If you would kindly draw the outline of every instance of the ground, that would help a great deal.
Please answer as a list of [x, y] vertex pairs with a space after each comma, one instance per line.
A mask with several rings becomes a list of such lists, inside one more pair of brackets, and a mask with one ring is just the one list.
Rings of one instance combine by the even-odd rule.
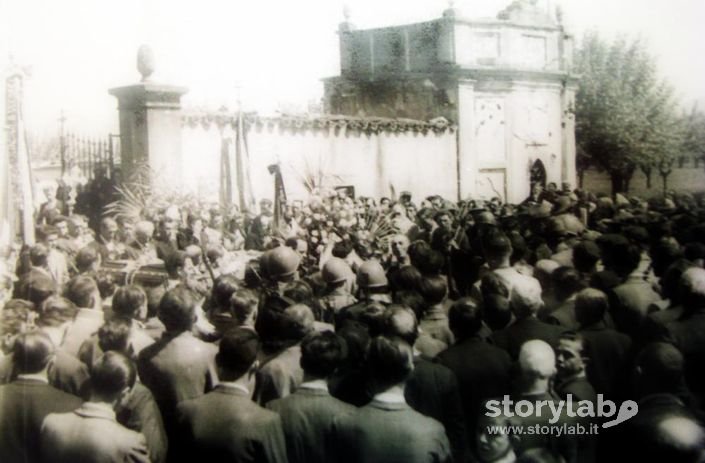
[[[682, 169], [674, 169], [673, 173], [668, 177], [668, 189], [679, 192], [691, 192], [696, 193], [705, 191], [705, 169], [701, 168], [684, 168]], [[652, 175], [652, 185], [651, 189], [646, 189], [646, 177], [641, 171], [637, 171], [630, 185], [630, 189], [629, 193], [635, 195], [646, 198], [663, 194], [661, 177], [657, 174]], [[600, 173], [590, 169], [585, 175], [583, 188], [596, 193], [611, 193], [611, 186], [609, 176], [605, 173]]]

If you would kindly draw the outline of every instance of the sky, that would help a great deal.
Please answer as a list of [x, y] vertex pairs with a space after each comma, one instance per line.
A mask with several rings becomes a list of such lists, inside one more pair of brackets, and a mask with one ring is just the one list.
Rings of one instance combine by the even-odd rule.
[[[279, 108], [306, 108], [308, 102], [322, 98], [321, 78], [339, 74], [338, 25], [343, 19], [344, 5], [348, 7], [351, 21], [360, 29], [437, 19], [448, 6], [447, 0], [47, 0], [0, 0], [0, 71], [8, 66], [9, 58], [30, 70], [25, 92], [25, 119], [30, 130], [48, 133], [58, 133], [58, 120], [63, 109], [68, 130], [93, 135], [117, 132], [117, 103], [106, 91], [110, 88], [136, 83], [140, 77], [136, 69], [136, 51], [142, 42], [152, 46], [156, 59], [155, 81], [188, 87], [189, 91], [182, 101], [186, 107], [235, 107], [239, 96], [244, 108], [269, 115]], [[579, 39], [585, 31], [593, 28], [608, 38], [621, 34], [645, 39], [663, 77], [674, 86], [684, 108], [696, 102], [705, 109], [705, 0], [537, 0], [548, 8], [562, 5], [566, 25]], [[453, 5], [466, 17], [493, 17], [512, 0], [456, 0]]]

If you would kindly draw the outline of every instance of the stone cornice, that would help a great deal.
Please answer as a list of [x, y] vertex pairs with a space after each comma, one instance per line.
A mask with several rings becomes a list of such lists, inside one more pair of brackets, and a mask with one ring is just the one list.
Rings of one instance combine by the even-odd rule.
[[109, 89], [109, 93], [117, 98], [119, 103], [119, 109], [131, 110], [148, 108], [165, 109], [181, 109], [180, 98], [189, 90], [184, 87], [154, 83], [150, 82], [146, 82], [127, 86]]
[[471, 80], [480, 82], [490, 80], [542, 82], [548, 85], [553, 83], [577, 86], [579, 81], [579, 75], [560, 71], [549, 71], [525, 69], [499, 68], [469, 67], [448, 66], [433, 72], [406, 72], [372, 73], [352, 73], [340, 76], [330, 77], [322, 79], [324, 83], [356, 83], [365, 82], [369, 83], [394, 81], [399, 82], [412, 82], [428, 78], [449, 81]]
[[[263, 117], [253, 113], [243, 114], [243, 125], [247, 128], [253, 127], [260, 130], [265, 128], [271, 130], [276, 128], [293, 131], [318, 130], [342, 129], [369, 134], [413, 132], [425, 134], [430, 132], [435, 133], [453, 132], [457, 129], [454, 124], [441, 117], [426, 121], [401, 118], [367, 117], [358, 117], [338, 115], [314, 116], [306, 116], [286, 115], [274, 117]], [[181, 117], [184, 125], [192, 128], [201, 127], [208, 129], [214, 126], [220, 129], [228, 127], [235, 129], [238, 123], [238, 113], [198, 111], [188, 111]]]

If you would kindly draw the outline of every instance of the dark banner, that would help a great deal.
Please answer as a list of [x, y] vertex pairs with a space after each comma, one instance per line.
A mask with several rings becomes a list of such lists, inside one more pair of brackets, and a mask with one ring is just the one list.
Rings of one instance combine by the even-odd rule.
[[281, 224], [284, 211], [283, 209], [286, 205], [287, 198], [281, 171], [279, 164], [273, 164], [273, 165], [268, 166], [269, 173], [274, 175], [274, 212], [273, 226], [275, 230], [279, 230]]

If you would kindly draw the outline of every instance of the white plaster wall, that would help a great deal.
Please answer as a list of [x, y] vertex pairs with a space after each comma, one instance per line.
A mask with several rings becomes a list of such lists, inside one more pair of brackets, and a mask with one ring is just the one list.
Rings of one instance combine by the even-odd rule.
[[559, 31], [543, 28], [518, 27], [501, 23], [461, 23], [455, 23], [454, 32], [456, 64], [467, 67], [489, 67], [554, 71], [559, 69]]
[[[355, 185], [356, 194], [378, 197], [390, 195], [392, 185], [397, 195], [403, 190], [410, 190], [416, 199], [437, 193], [449, 199], [457, 200], [456, 134], [448, 132], [443, 134], [406, 132], [368, 135], [354, 131], [292, 131], [265, 127], [248, 131], [249, 162], [253, 193], [256, 200], [273, 197], [273, 180], [267, 169], [270, 164], [280, 163], [288, 198], [305, 200], [309, 195], [300, 178], [308, 173], [325, 172], [327, 186]], [[184, 127], [182, 131], [183, 155], [184, 189], [216, 201], [219, 196], [221, 153], [221, 138], [234, 138], [234, 133], [228, 128], [221, 133], [214, 126], [209, 129]], [[234, 170], [234, 148], [231, 148], [233, 186], [237, 188]]]
[[541, 85], [527, 82], [515, 84], [515, 88], [507, 98], [507, 115], [510, 137], [507, 170], [507, 194], [509, 202], [520, 202], [528, 196], [530, 191], [529, 177], [530, 166], [539, 158], [546, 168], [548, 182], [555, 182], [560, 186], [561, 178], [561, 168], [562, 138], [561, 115], [562, 109], [559, 85]]
[[459, 82], [458, 93], [458, 106], [459, 110], [458, 135], [458, 141], [460, 156], [460, 177], [461, 175], [460, 195], [463, 199], [475, 196], [477, 191], [478, 147], [476, 142], [477, 138], [474, 135], [474, 131], [476, 120], [474, 112], [475, 104], [475, 92], [474, 88], [475, 82], [471, 80]]

